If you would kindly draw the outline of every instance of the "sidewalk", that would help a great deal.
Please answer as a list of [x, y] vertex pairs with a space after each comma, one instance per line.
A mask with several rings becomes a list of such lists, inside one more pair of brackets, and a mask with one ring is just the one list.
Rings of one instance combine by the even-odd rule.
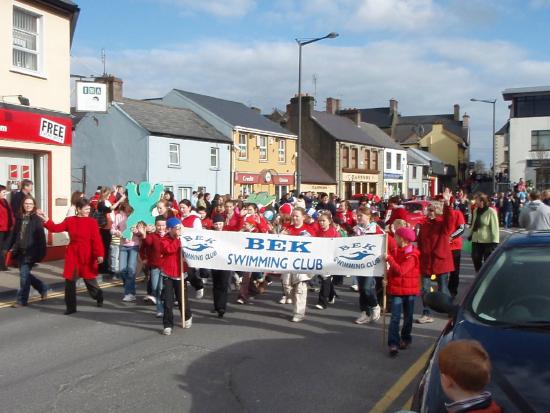
[[[63, 291], [65, 282], [62, 274], [63, 272], [64, 260], [52, 261], [36, 264], [31, 273], [47, 284], [49, 291]], [[16, 297], [16, 293], [20, 282], [19, 269], [11, 266], [8, 271], [4, 271], [0, 272], [0, 301], [14, 301]], [[34, 297], [38, 297], [40, 294], [31, 287], [29, 298]], [[85, 285], [80, 278], [77, 282], [77, 289]], [[97, 277], [99, 283], [103, 283], [103, 278], [101, 274]], [[104, 281], [113, 281], [110, 277]]]

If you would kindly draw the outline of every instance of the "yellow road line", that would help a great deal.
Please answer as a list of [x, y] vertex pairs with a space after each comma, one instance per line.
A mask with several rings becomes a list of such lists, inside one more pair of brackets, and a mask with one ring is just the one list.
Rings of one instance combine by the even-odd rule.
[[388, 411], [389, 408], [421, 371], [425, 365], [430, 355], [433, 348], [433, 345], [425, 351], [416, 361], [397, 381], [372, 408], [369, 413], [382, 413]]
[[[109, 282], [98, 283], [102, 289], [123, 285], [123, 281], [113, 281]], [[47, 299], [62, 297], [64, 296], [64, 291], [60, 291], [56, 292], [48, 293]], [[0, 309], [5, 308], [11, 307], [16, 301], [10, 301], [8, 302], [0, 302]], [[41, 297], [34, 297], [28, 300], [29, 303], [37, 302], [41, 301]], [[82, 287], [77, 289], [77, 293], [88, 291], [86, 287]], [[136, 282], [143, 281], [145, 277], [137, 277]]]
[[403, 406], [401, 409], [404, 410], [410, 410], [412, 406], [412, 403], [413, 397], [412, 395]]

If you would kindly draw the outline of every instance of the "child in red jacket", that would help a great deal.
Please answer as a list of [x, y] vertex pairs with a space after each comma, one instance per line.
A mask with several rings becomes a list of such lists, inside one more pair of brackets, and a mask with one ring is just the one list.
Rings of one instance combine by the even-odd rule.
[[[411, 330], [412, 332], [413, 314], [415, 297], [419, 294], [420, 288], [420, 270], [419, 251], [411, 244], [417, 238], [413, 229], [402, 227], [396, 230], [395, 237], [398, 248], [395, 254], [386, 254], [385, 258], [388, 264], [387, 278], [388, 284], [388, 292], [391, 297], [391, 319], [389, 327], [388, 343], [390, 356], [395, 357], [398, 353], [398, 349], [406, 349], [412, 342]], [[403, 312], [403, 326], [401, 332], [399, 336], [399, 326], [402, 310]]]
[[156, 306], [156, 317], [158, 318], [163, 317], [164, 309], [161, 298], [162, 286], [161, 268], [162, 262], [162, 239], [164, 238], [166, 231], [166, 219], [161, 215], [156, 217], [155, 222], [155, 231], [151, 233], [149, 228], [139, 227], [142, 238], [142, 246], [146, 262], [149, 268], [151, 281], [151, 294], [154, 299], [154, 302]]

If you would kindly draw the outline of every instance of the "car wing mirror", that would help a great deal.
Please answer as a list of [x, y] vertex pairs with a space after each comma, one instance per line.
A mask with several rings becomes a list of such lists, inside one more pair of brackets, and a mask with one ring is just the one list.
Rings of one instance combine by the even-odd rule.
[[439, 313], [444, 313], [454, 317], [459, 307], [452, 303], [452, 299], [449, 295], [438, 292], [428, 292], [430, 293], [425, 293], [422, 297], [424, 305], [435, 311]]

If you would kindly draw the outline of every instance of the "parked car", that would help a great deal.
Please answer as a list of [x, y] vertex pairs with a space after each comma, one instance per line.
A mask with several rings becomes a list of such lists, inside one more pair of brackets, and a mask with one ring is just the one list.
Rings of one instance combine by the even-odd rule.
[[493, 395], [494, 400], [507, 412], [550, 412], [550, 232], [515, 233], [496, 249], [484, 265], [460, 305], [453, 305], [448, 297], [439, 293], [429, 293], [424, 296], [425, 303], [435, 311], [449, 313], [450, 319], [437, 342], [414, 395], [412, 410], [416, 412], [446, 412], [444, 405], [446, 398], [441, 387], [437, 360], [440, 349], [453, 340], [472, 339], [479, 341], [490, 355], [492, 366], [492, 378], [488, 389]]

